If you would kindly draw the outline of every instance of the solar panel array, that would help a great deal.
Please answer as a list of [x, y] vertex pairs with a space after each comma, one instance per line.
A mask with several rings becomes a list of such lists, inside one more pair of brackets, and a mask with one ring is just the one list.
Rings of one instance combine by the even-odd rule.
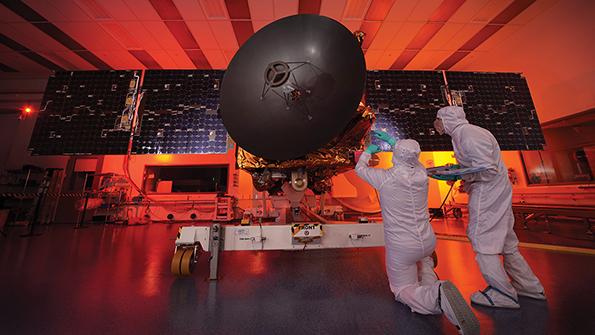
[[[445, 83], [456, 100], [464, 107], [470, 122], [488, 129], [495, 135], [503, 150], [537, 150], [542, 148], [544, 140], [526, 81], [520, 74], [508, 73], [446, 72], [435, 71], [367, 71], [366, 101], [378, 113], [374, 128], [389, 132], [399, 138], [412, 138], [418, 141], [424, 151], [452, 150], [449, 136], [436, 134], [432, 126], [438, 109], [447, 105]], [[84, 71], [80, 72], [58, 72], [49, 79], [29, 147], [34, 155], [83, 154], [126, 154], [130, 132], [117, 126], [124, 109], [134, 71]], [[141, 91], [145, 92], [139, 111], [139, 126], [135, 133], [132, 152], [138, 154], [227, 153], [227, 132], [218, 114], [219, 90], [224, 71], [214, 70], [146, 70]]]
[[166, 153], [170, 154], [223, 153], [227, 152], [227, 132], [218, 114], [219, 98], [219, 88], [223, 75], [223, 71], [211, 70], [150, 70], [145, 72], [143, 83], [144, 98], [141, 104], [140, 131], [134, 140], [133, 154], [153, 154]]
[[468, 120], [472, 123], [490, 130], [498, 140], [501, 150], [541, 150], [545, 142], [526, 80], [519, 73], [491, 73], [469, 72], [446, 72], [446, 77], [450, 91], [459, 91]]
[[[442, 91], [444, 85], [443, 74], [439, 71], [367, 71], [366, 103], [370, 105], [376, 113], [376, 121], [373, 128], [385, 131], [392, 135], [397, 139], [411, 138], [417, 140], [424, 151], [443, 150], [450, 145], [450, 139], [445, 136], [436, 135], [433, 125], [437, 110], [447, 104]], [[385, 150], [390, 150], [385, 144], [373, 138], [372, 143], [379, 145]]]
[[[436, 134], [432, 126], [439, 108], [447, 106], [446, 84], [450, 92], [463, 107], [470, 122], [490, 130], [494, 134], [503, 150], [542, 150], [544, 139], [526, 81], [520, 74], [510, 73], [446, 72], [446, 81], [441, 71], [368, 71], [366, 101], [377, 113], [377, 119], [374, 128], [386, 131], [399, 139], [410, 138], [417, 140], [424, 151], [436, 151], [453, 150], [449, 136]], [[391, 150], [386, 145], [374, 139], [372, 143], [379, 144], [383, 150]]]
[[126, 98], [130, 89], [130, 83], [133, 78], [134, 71], [80, 71], [76, 72], [57, 72], [49, 78], [29, 147], [33, 155], [86, 154], [126, 154], [130, 131], [120, 130], [116, 127], [126, 106]]

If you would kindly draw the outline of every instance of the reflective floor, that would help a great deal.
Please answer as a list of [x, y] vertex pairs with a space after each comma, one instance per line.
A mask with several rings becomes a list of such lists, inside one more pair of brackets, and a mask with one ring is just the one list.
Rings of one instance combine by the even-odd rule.
[[[0, 237], [0, 333], [5, 334], [342, 334], [456, 334], [451, 325], [442, 316], [424, 316], [412, 313], [407, 307], [394, 301], [388, 288], [383, 261], [383, 248], [292, 252], [226, 252], [222, 254], [219, 282], [206, 281], [208, 273], [207, 257], [201, 258], [193, 276], [187, 279], [174, 279], [168, 271], [177, 225], [156, 224], [136, 227], [97, 226], [77, 230], [65, 225], [53, 225], [40, 236], [20, 239], [18, 228], [11, 228], [7, 238]], [[516, 311], [474, 308], [482, 326], [482, 334], [595, 334], [595, 257], [591, 256], [530, 249], [521, 250], [544, 284], [549, 300], [544, 302], [521, 298], [521, 309]], [[469, 244], [464, 242], [439, 240], [437, 250], [439, 257], [438, 275], [453, 281], [467, 298], [475, 290], [484, 286]]]

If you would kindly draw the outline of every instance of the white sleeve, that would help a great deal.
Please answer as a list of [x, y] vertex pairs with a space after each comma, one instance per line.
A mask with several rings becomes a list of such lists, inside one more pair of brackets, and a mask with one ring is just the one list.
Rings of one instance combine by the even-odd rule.
[[466, 138], [461, 141], [461, 148], [465, 154], [471, 161], [471, 166], [467, 166], [472, 168], [481, 167], [487, 169], [480, 172], [464, 175], [463, 178], [466, 182], [485, 181], [489, 181], [495, 178], [498, 174], [498, 161], [495, 160], [494, 150], [496, 150], [492, 139], [484, 134], [477, 134], [477, 136], [469, 137]]
[[356, 165], [355, 170], [358, 176], [363, 179], [376, 189], [379, 190], [386, 180], [387, 179], [386, 170], [379, 168], [373, 168], [369, 167], [368, 163], [371, 157], [371, 153], [363, 152], [360, 157]]

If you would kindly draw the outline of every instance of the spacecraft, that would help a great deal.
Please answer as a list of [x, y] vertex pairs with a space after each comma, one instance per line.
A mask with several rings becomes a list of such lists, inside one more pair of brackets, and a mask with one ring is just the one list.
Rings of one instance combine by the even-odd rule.
[[220, 114], [225, 126], [238, 148], [236, 153], [238, 167], [251, 173], [256, 190], [272, 193], [302, 192], [309, 188], [317, 195], [330, 191], [332, 176], [353, 168], [355, 163], [355, 153], [360, 150], [374, 120], [374, 112], [362, 102], [366, 76], [365, 58], [360, 46], [361, 36], [352, 34], [346, 27], [331, 18], [315, 15], [294, 15], [276, 21], [262, 28], [243, 44], [230, 63], [223, 79], [221, 87]]

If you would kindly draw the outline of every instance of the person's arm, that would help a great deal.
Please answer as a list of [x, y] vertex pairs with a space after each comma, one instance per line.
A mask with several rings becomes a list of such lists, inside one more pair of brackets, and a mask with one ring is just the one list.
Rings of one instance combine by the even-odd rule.
[[380, 189], [380, 188], [386, 179], [386, 170], [378, 168], [373, 168], [368, 165], [370, 158], [371, 158], [371, 154], [367, 152], [363, 152], [360, 157], [356, 165], [355, 169], [356, 173], [359, 177], [363, 179], [376, 189]]
[[492, 139], [484, 134], [477, 134], [477, 136], [469, 136], [461, 141], [461, 148], [465, 154], [471, 161], [471, 167], [481, 167], [486, 169], [483, 171], [464, 175], [463, 178], [466, 182], [487, 181], [494, 179], [498, 173], [498, 161], [494, 157], [494, 152], [492, 152], [498, 148], [495, 148]]

